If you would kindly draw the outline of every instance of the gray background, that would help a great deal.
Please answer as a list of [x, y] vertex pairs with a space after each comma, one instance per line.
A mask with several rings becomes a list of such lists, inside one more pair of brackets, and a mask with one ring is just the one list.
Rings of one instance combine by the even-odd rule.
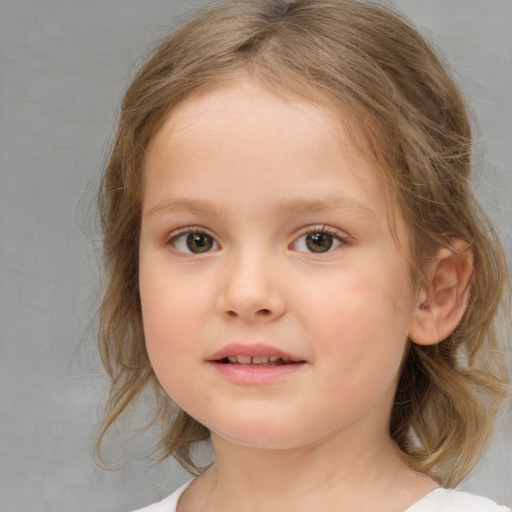
[[[1, 107], [0, 266], [1, 270], [0, 411], [0, 511], [121, 511], [154, 501], [188, 478], [171, 460], [160, 465], [137, 458], [153, 440], [146, 436], [113, 448], [114, 460], [128, 460], [120, 471], [106, 472], [96, 467], [90, 454], [91, 440], [108, 386], [95, 352], [95, 312], [98, 302], [99, 271], [98, 258], [99, 250], [92, 203], [123, 91], [131, 72], [150, 42], [166, 34], [170, 25], [203, 1], [181, 2], [174, 0], [2, 0], [0, 5], [1, 33]], [[512, 137], [512, 0], [395, 0], [395, 4], [420, 25], [452, 65], [456, 78], [468, 95], [479, 123], [479, 162], [484, 170], [475, 184], [491, 216], [497, 223], [510, 260], [512, 238], [510, 232]], [[512, 505], [512, 424], [510, 411], [504, 418], [492, 449], [463, 487]], [[139, 423], [143, 412], [132, 419]]]

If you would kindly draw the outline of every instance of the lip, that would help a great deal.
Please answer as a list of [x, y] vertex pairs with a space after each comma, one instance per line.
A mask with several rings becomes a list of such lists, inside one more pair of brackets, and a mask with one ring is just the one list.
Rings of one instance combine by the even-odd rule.
[[[236, 384], [253, 385], [267, 384], [279, 381], [300, 371], [304, 368], [307, 362], [299, 357], [285, 352], [268, 345], [259, 343], [257, 344], [235, 344], [227, 345], [207, 358], [207, 363], [214, 369], [224, 378]], [[273, 356], [288, 360], [290, 363], [273, 366], [262, 366], [239, 364], [234, 364], [227, 362], [220, 362], [230, 356]]]
[[217, 362], [230, 356], [274, 356], [289, 360], [293, 363], [305, 362], [302, 358], [285, 352], [268, 345], [260, 343], [252, 344], [242, 344], [239, 343], [227, 345], [211, 355], [206, 359], [210, 362]]

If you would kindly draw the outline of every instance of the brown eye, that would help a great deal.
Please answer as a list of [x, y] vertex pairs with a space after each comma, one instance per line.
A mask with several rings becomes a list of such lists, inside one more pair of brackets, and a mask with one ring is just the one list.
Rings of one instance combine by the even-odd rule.
[[220, 248], [214, 238], [207, 234], [202, 232], [189, 232], [177, 236], [171, 239], [172, 246], [180, 252], [187, 254], [197, 254], [206, 253]]
[[189, 250], [194, 253], [201, 253], [209, 251], [213, 247], [214, 241], [211, 237], [203, 233], [191, 233], [187, 235], [186, 243]]
[[347, 243], [345, 237], [327, 231], [326, 228], [320, 228], [317, 230], [313, 230], [299, 237], [291, 246], [292, 249], [300, 252], [320, 254], [330, 252]]
[[307, 247], [311, 252], [320, 253], [326, 252], [330, 250], [333, 246], [334, 241], [334, 237], [327, 233], [319, 232], [317, 233], [311, 233], [306, 235], [305, 242]]

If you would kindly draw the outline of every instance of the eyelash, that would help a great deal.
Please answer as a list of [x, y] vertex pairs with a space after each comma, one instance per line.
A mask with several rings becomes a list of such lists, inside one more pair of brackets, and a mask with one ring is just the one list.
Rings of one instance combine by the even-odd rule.
[[[183, 254], [199, 254], [212, 252], [212, 246], [216, 250], [221, 247], [212, 235], [208, 234], [204, 228], [196, 227], [191, 228], [184, 228], [176, 233], [174, 233], [167, 238], [165, 245], [170, 245], [179, 252]], [[339, 232], [324, 225], [325, 226], [315, 226], [308, 229], [304, 232], [291, 243], [289, 247], [293, 249], [298, 244], [300, 240], [305, 239], [310, 235], [327, 235], [333, 239], [331, 244], [325, 251], [303, 250], [299, 250], [299, 252], [314, 254], [323, 254], [331, 252], [341, 246], [346, 245], [348, 241], [346, 236], [341, 236]], [[195, 234], [204, 235], [211, 241], [211, 246], [207, 247], [205, 251], [199, 251], [195, 252], [181, 249], [176, 246], [180, 238]], [[184, 243], [189, 244], [185, 238]], [[334, 249], [332, 245], [335, 245]]]
[[337, 240], [338, 244], [334, 248], [331, 246], [325, 251], [299, 251], [311, 254], [324, 254], [329, 253], [341, 246], [348, 244], [348, 237], [342, 235], [336, 230], [323, 225], [324, 226], [314, 226], [309, 228], [298, 237], [290, 246], [291, 247], [297, 245], [298, 242], [309, 235], [327, 235], [333, 238], [333, 245]]
[[[177, 247], [177, 243], [181, 237], [187, 237], [196, 234], [200, 235], [204, 235], [209, 238], [216, 247], [216, 249], [219, 248], [219, 244], [212, 235], [208, 234], [205, 228], [193, 227], [191, 228], [184, 228], [175, 233], [173, 233], [166, 239], [165, 245], [170, 245], [179, 252], [185, 254], [201, 254], [202, 252], [200, 251], [196, 253], [191, 251], [190, 252], [182, 250]], [[211, 252], [211, 248], [210, 248], [203, 253]], [[185, 243], [187, 243], [186, 238], [185, 239]]]

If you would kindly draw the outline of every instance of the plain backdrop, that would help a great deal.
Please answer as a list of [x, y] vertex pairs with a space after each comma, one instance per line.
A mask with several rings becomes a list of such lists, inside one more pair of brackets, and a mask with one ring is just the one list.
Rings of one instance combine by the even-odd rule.
[[[2, 0], [0, 7], [1, 132], [0, 237], [1, 242], [0, 437], [0, 510], [4, 512], [77, 511], [114, 512], [135, 508], [166, 495], [189, 477], [172, 460], [161, 464], [139, 458], [154, 439], [147, 435], [113, 448], [114, 460], [127, 460], [120, 471], [106, 472], [95, 465], [91, 455], [91, 442], [108, 386], [96, 354], [95, 317], [99, 294], [99, 243], [94, 217], [94, 197], [124, 89], [151, 42], [164, 36], [177, 22], [206, 1], [143, 0]], [[451, 65], [456, 78], [467, 95], [478, 122], [477, 189], [502, 238], [510, 263], [512, 186], [512, 0], [395, 0], [395, 4], [413, 19]], [[462, 487], [512, 505], [512, 424], [510, 412], [504, 416], [490, 452]]]

